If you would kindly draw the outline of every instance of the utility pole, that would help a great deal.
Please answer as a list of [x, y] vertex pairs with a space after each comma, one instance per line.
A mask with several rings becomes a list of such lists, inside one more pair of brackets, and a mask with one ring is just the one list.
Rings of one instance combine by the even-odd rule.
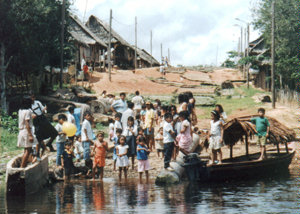
[[151, 61], [151, 68], [153, 66], [152, 57], [153, 56], [152, 53], [152, 29], [150, 32], [150, 47]]
[[135, 71], [137, 68], [137, 17], [135, 17]]
[[[247, 45], [246, 52], [246, 56], [249, 57], [249, 46], [250, 32], [250, 26], [248, 22], [247, 25]], [[246, 70], [247, 68], [247, 89], [249, 89], [249, 69], [250, 65], [247, 65]]]
[[168, 65], [170, 65], [170, 49], [168, 47]]
[[109, 26], [109, 39], [108, 54], [108, 66], [109, 78], [110, 83], [111, 81], [111, 37], [112, 21], [112, 9], [110, 9], [110, 13]]
[[271, 54], [272, 60], [271, 71], [272, 95], [272, 107], [275, 108], [275, 31], [275, 1], [273, 0], [272, 5], [272, 23], [271, 36], [272, 40], [271, 49]]
[[163, 46], [161, 42], [161, 62], [163, 62], [163, 52], [162, 54], [163, 50]]
[[60, 47], [61, 51], [60, 56], [60, 88], [62, 88], [63, 76], [63, 63], [64, 65], [63, 61], [64, 45], [64, 30], [65, 14], [65, 0], [63, 0], [62, 5], [61, 16], [62, 14], [61, 25], [61, 38]]
[[218, 64], [218, 51], [219, 47], [217, 43], [216, 56], [216, 68]]

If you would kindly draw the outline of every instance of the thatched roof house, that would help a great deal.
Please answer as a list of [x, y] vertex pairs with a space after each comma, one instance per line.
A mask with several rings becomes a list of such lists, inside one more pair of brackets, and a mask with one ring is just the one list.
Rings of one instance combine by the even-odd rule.
[[[138, 67], [142, 68], [145, 67], [150, 67], [152, 62], [152, 66], [158, 66], [160, 65], [158, 61], [151, 55], [145, 50], [143, 49], [137, 48], [138, 63]], [[132, 47], [135, 48], [135, 46]]]

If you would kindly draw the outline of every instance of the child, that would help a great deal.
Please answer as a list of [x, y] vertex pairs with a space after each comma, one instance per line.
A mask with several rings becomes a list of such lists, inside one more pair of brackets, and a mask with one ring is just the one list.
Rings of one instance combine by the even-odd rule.
[[76, 139], [74, 146], [74, 155], [75, 153], [76, 162], [80, 162], [80, 161], [82, 157], [82, 155], [84, 151], [82, 146], [81, 137], [79, 136], [77, 136]]
[[141, 120], [144, 124], [145, 120], [146, 110], [146, 106], [144, 103], [142, 106], [142, 110], [140, 112]]
[[148, 184], [149, 179], [149, 175], [148, 170], [150, 170], [150, 164], [148, 158], [149, 151], [146, 145], [146, 140], [144, 137], [140, 137], [142, 138], [139, 138], [139, 143], [137, 147], [137, 153], [138, 167], [139, 177], [140, 183], [142, 180], [142, 175], [145, 170], [146, 180]]
[[[69, 113], [67, 115], [67, 120], [68, 122], [73, 124], [76, 125], [76, 123], [74, 115], [74, 109], [76, 109], [72, 106], [68, 108]], [[67, 138], [73, 143], [74, 141], [74, 137], [76, 136], [71, 136]]]
[[222, 164], [222, 153], [221, 148], [223, 145], [223, 125], [219, 115], [217, 111], [213, 110], [211, 113], [211, 119], [210, 124], [211, 128], [209, 132], [209, 147], [211, 150], [211, 164], [214, 164], [217, 158], [217, 154], [219, 154], [219, 160], [218, 164]]
[[109, 121], [109, 140], [112, 141], [113, 141], [114, 135], [114, 123], [113, 119], [109, 118], [108, 123]]
[[269, 121], [268, 120], [264, 115], [265, 115], [265, 109], [261, 108], [259, 108], [258, 111], [259, 117], [255, 117], [250, 120], [251, 122], [255, 124], [256, 128], [257, 136], [257, 144], [260, 146], [261, 150], [261, 154], [258, 160], [262, 160], [267, 158], [266, 153], [266, 146], [267, 138], [269, 137], [270, 125]]
[[89, 163], [90, 157], [90, 147], [93, 143], [92, 138], [93, 140], [93, 133], [91, 125], [92, 117], [91, 113], [87, 111], [86, 113], [85, 111], [84, 118], [85, 118], [82, 124], [82, 126], [81, 135], [84, 152], [83, 157], [87, 165], [88, 161]]
[[173, 118], [171, 113], [167, 113], [163, 116], [165, 117], [165, 121], [163, 129], [163, 134], [164, 152], [164, 168], [170, 171], [174, 171], [173, 170], [170, 166], [170, 162], [172, 157], [174, 147], [174, 143], [175, 133], [172, 126], [171, 121], [172, 123]]
[[141, 126], [142, 128], [144, 124], [143, 123], [143, 122], [141, 118], [141, 115], [139, 114], [136, 115], [136, 120], [135, 125], [136, 123], [138, 130]]
[[126, 128], [123, 130], [123, 134], [122, 135], [126, 137], [126, 144], [129, 146], [128, 151], [128, 157], [131, 157], [132, 161], [132, 170], [134, 170], [134, 161], [136, 153], [136, 148], [137, 146], [136, 141], [137, 131], [137, 127], [134, 123], [134, 118], [130, 116], [129, 118], [128, 116], [127, 124]]
[[124, 144], [126, 143], [126, 137], [124, 136], [120, 136], [119, 140], [119, 144], [116, 148], [116, 152], [118, 157], [116, 164], [118, 168], [119, 166], [119, 178], [121, 181], [122, 175], [122, 169], [124, 172], [125, 181], [127, 178], [127, 166], [129, 165], [128, 156], [127, 158], [128, 147], [129, 149], [128, 145]]
[[179, 119], [181, 122], [181, 127], [179, 135], [177, 135], [176, 139], [178, 143], [180, 149], [181, 149], [188, 153], [190, 151], [190, 147], [192, 143], [191, 129], [191, 125], [188, 119], [189, 116], [187, 111], [181, 111], [179, 114]]
[[121, 120], [122, 114], [120, 113], [116, 113], [115, 117], [114, 130], [114, 138], [116, 135], [116, 130], [118, 129], [122, 129], [122, 125], [120, 121]]
[[139, 142], [139, 138], [141, 137], [145, 137], [144, 131], [145, 132], [143, 128], [141, 127], [139, 128], [138, 129], [138, 135], [136, 139], [137, 142]]
[[114, 144], [113, 158], [114, 164], [114, 172], [116, 169], [116, 162], [118, 155], [117, 157], [116, 148], [118, 144], [119, 146], [119, 139], [122, 134], [122, 129], [117, 129], [116, 132], [116, 136], [113, 138]]
[[94, 157], [94, 159], [92, 173], [93, 181], [95, 178], [95, 171], [97, 167], [99, 167], [100, 173], [100, 180], [103, 180], [103, 178], [105, 162], [106, 153], [108, 149], [108, 146], [107, 142], [104, 141], [104, 134], [103, 132], [99, 132], [97, 135], [97, 139], [95, 142], [93, 151]]
[[62, 154], [61, 157], [61, 161], [62, 165], [61, 165], [64, 169], [64, 179], [65, 181], [70, 180], [70, 175], [71, 175], [74, 168], [73, 159], [74, 155], [72, 149], [71, 143], [70, 142], [66, 142], [65, 145], [65, 149]]
[[65, 144], [67, 140], [66, 135], [62, 130], [62, 126], [65, 121], [67, 121], [67, 117], [63, 114], [59, 114], [58, 117], [58, 123], [55, 127], [58, 133], [58, 136], [56, 138], [56, 147], [57, 153], [56, 164], [57, 166], [61, 166], [61, 155], [63, 154], [65, 145], [63, 144]]
[[164, 158], [163, 149], [164, 146], [163, 141], [163, 127], [160, 127], [158, 132], [155, 138], [156, 144], [157, 156], [160, 157], [160, 153], [162, 153], [162, 158]]

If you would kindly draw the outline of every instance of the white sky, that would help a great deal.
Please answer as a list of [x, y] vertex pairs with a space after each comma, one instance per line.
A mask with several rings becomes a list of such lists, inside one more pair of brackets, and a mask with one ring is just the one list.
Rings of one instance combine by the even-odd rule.
[[[171, 64], [174, 65], [180, 64], [185, 65], [210, 65], [221, 64], [227, 57], [226, 51], [237, 50], [238, 42], [240, 35], [240, 27], [234, 26], [236, 23], [245, 27], [247, 25], [234, 19], [238, 18], [247, 22], [252, 22], [252, 14], [251, 9], [256, 5], [259, 0], [73, 0], [72, 12], [76, 14], [80, 19], [86, 21], [90, 15], [94, 15], [108, 23], [109, 19], [109, 10], [112, 9], [113, 13], [113, 18], [112, 27], [116, 31], [126, 40], [131, 44], [134, 44], [134, 24], [135, 16], [137, 16], [138, 28], [138, 46], [146, 50], [150, 53], [150, 30], [153, 30], [153, 55], [158, 61], [160, 58], [160, 44], [163, 43], [163, 55], [167, 57], [167, 50], [170, 49], [171, 59]], [[250, 32], [250, 41], [258, 38], [258, 33], [251, 28]], [[85, 8], [86, 13], [84, 18]]]

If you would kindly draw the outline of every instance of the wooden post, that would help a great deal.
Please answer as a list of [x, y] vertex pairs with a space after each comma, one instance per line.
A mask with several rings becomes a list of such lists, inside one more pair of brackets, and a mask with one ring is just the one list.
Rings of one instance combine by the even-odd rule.
[[248, 137], [249, 136], [245, 135], [245, 144], [246, 154], [247, 158], [249, 158], [249, 154], [248, 141]]
[[231, 143], [230, 148], [230, 159], [234, 158], [233, 157], [233, 145]]
[[112, 20], [112, 11], [110, 8], [110, 14], [109, 29], [109, 39], [108, 54], [108, 66], [109, 78], [110, 83], [111, 81], [111, 36]]
[[135, 17], [135, 71], [137, 68], [137, 17]]
[[277, 149], [277, 153], [280, 154], [280, 150], [279, 143], [276, 144]]
[[61, 51], [60, 60], [60, 88], [62, 88], [63, 76], [63, 63], [64, 65], [63, 61], [64, 45], [64, 30], [65, 14], [65, 0], [63, 0], [62, 5], [62, 9], [61, 13], [62, 17], [61, 24], [61, 39], [60, 46], [61, 50], [59, 51]]
[[152, 57], [152, 29], [150, 32], [150, 47], [151, 61], [151, 68], [153, 66]]
[[286, 153], [290, 153], [289, 152], [288, 146], [286, 141], [285, 144]]
[[272, 5], [272, 23], [271, 36], [272, 40], [271, 47], [271, 56], [272, 60], [271, 69], [271, 73], [272, 91], [272, 108], [275, 108], [275, 1], [273, 0]]
[[161, 42], [161, 64], [163, 61], [163, 46]]

